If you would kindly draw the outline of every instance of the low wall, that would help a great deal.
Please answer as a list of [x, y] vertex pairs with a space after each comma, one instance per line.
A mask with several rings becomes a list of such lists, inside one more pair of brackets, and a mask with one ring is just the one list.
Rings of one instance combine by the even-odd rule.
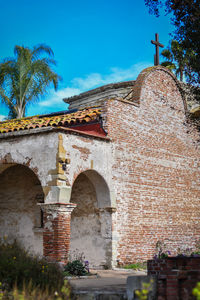
[[160, 300], [187, 300], [196, 299], [192, 294], [192, 290], [195, 286], [198, 281], [200, 281], [200, 257], [167, 257], [169, 258], [153, 260], [149, 260], [147, 265], [148, 271], [148, 275], [152, 276], [157, 278], [157, 294], [158, 292], [157, 299]]

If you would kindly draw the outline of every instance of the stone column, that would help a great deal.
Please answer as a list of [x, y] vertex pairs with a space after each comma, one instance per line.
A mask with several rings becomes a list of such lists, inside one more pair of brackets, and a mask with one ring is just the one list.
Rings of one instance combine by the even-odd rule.
[[70, 245], [70, 229], [71, 213], [76, 206], [76, 204], [70, 203], [65, 204], [65, 203], [45, 203], [40, 205], [43, 212], [43, 222], [44, 226], [43, 237], [43, 253], [45, 257], [51, 260], [59, 262], [66, 263], [68, 258], [69, 251]]

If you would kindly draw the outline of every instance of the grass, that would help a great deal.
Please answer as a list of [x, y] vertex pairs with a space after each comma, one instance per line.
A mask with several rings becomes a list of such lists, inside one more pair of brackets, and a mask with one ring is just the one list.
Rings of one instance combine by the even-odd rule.
[[35, 290], [48, 291], [48, 293], [55, 293], [53, 292], [58, 291], [62, 288], [64, 281], [64, 276], [62, 271], [58, 264], [49, 262], [45, 259], [31, 254], [22, 247], [19, 243], [15, 242], [11, 244], [4, 241], [0, 243], [0, 275], [1, 291], [12, 291], [14, 288], [20, 291], [22, 291], [24, 287], [29, 287], [29, 290]]
[[147, 263], [145, 262], [137, 262], [139, 263], [128, 264], [121, 267], [125, 269], [142, 270], [146, 270], [147, 268]]

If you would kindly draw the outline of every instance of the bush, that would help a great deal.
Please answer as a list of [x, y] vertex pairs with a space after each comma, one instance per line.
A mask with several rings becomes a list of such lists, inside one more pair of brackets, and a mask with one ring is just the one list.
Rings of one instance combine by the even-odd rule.
[[68, 262], [64, 267], [64, 274], [68, 276], [68, 275], [77, 276], [83, 276], [89, 274], [88, 269], [88, 265], [79, 260], [75, 260], [71, 262]]
[[62, 287], [63, 283], [63, 274], [61, 270], [57, 264], [53, 263], [48, 263], [46, 259], [37, 257], [32, 255], [25, 250], [16, 242], [9, 244], [0, 242], [0, 281], [2, 285], [2, 290], [10, 290], [15, 287], [22, 290], [24, 286], [31, 286], [32, 290], [39, 287], [42, 291], [47, 290], [50, 292], [58, 291]]

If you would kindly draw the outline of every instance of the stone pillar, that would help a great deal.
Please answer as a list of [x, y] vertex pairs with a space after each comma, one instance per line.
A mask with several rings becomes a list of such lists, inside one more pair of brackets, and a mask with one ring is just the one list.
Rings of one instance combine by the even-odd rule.
[[43, 237], [43, 253], [45, 257], [51, 260], [59, 262], [66, 263], [68, 258], [70, 243], [70, 229], [71, 213], [76, 206], [76, 204], [70, 203], [45, 203], [40, 205], [43, 212], [43, 222], [44, 226]]

